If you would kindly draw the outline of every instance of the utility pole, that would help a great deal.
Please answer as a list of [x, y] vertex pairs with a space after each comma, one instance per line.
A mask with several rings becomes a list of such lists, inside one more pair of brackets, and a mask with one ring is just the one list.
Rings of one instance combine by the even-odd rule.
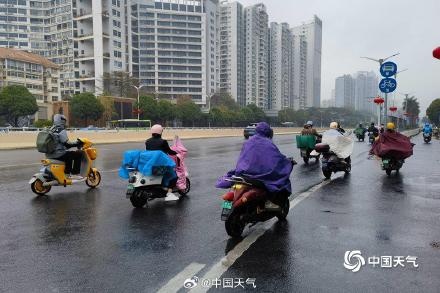
[[140, 100], [140, 89], [146, 85], [142, 85], [138, 86], [132, 85], [137, 91], [137, 118], [138, 122], [140, 119], [140, 106], [139, 108]]

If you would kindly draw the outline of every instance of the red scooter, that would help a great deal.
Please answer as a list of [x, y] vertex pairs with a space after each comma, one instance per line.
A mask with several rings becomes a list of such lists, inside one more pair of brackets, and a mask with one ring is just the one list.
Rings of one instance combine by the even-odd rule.
[[[290, 208], [289, 194], [278, 195], [276, 196], [268, 194], [264, 186], [261, 182], [244, 177], [238, 177], [234, 176], [227, 180], [233, 183], [232, 190], [222, 196], [224, 201], [222, 207], [221, 219], [225, 222], [225, 226], [227, 234], [232, 237], [240, 237], [247, 224], [253, 224], [266, 221], [276, 216], [280, 220], [286, 219]], [[267, 204], [268, 198], [278, 206]]]

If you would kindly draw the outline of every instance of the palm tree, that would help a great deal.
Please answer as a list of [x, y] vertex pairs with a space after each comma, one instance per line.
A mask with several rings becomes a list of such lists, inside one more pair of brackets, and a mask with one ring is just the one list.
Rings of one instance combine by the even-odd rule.
[[420, 106], [418, 101], [416, 97], [414, 96], [410, 97], [407, 97], [404, 99], [403, 106], [404, 111], [407, 113], [410, 118], [410, 126], [414, 126], [418, 117], [420, 113]]

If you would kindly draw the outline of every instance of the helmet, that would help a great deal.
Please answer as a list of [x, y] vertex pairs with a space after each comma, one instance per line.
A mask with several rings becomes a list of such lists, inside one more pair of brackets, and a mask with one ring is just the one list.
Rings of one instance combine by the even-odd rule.
[[375, 126], [375, 123], [373, 122], [372, 121], [370, 125], [372, 126]]
[[390, 130], [394, 130], [395, 128], [395, 124], [392, 122], [388, 122], [386, 126], [386, 128]]
[[163, 132], [163, 128], [160, 124], [156, 124], [152, 126], [151, 129], [151, 134], [157, 134], [161, 135]]
[[338, 127], [338, 123], [336, 122], [331, 122], [330, 125], [330, 129], [337, 129]]
[[62, 114], [56, 114], [57, 115], [54, 115], [53, 119], [53, 123], [56, 127], [57, 126], [65, 127], [67, 118]]
[[314, 126], [313, 125], [313, 121], [309, 121], [311, 120], [307, 121], [306, 125]]

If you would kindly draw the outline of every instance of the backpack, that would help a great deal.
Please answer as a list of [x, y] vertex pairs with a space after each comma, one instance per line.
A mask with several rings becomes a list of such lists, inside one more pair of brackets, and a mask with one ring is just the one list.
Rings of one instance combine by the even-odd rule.
[[44, 129], [38, 133], [36, 144], [37, 148], [38, 151], [42, 153], [51, 154], [55, 152], [57, 144], [57, 135], [53, 130], [52, 128], [50, 129]]

